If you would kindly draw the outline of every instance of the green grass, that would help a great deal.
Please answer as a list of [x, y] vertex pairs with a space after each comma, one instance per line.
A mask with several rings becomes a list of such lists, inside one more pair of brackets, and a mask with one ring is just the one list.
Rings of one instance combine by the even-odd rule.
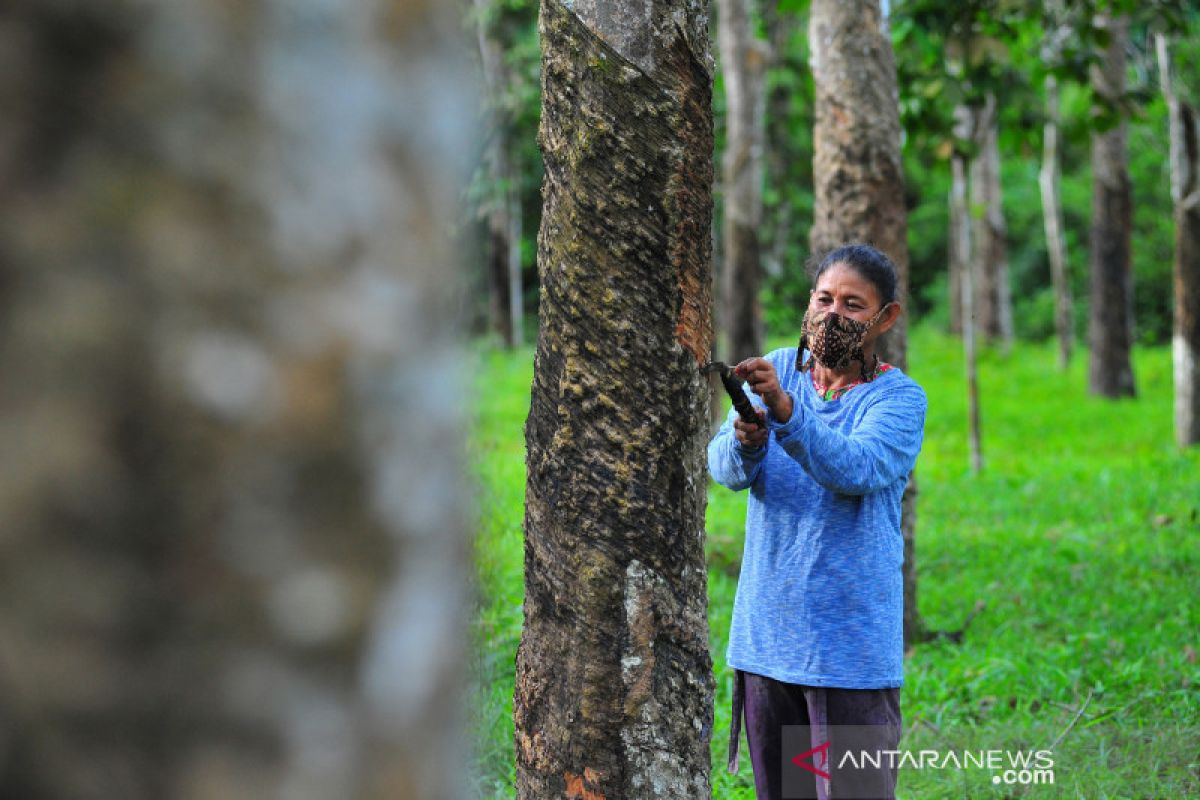
[[[917, 556], [920, 612], [932, 629], [956, 629], [977, 603], [985, 604], [959, 645], [942, 642], [921, 645], [908, 655], [902, 701], [906, 727], [903, 749], [1044, 749], [1068, 728], [1085, 699], [1089, 704], [1054, 751], [1054, 786], [992, 786], [990, 771], [901, 769], [900, 797], [1200, 797], [1200, 664], [1200, 447], [1181, 454], [1172, 444], [1170, 356], [1166, 349], [1138, 349], [1134, 356], [1139, 398], [1112, 402], [1086, 394], [1086, 353], [1080, 352], [1067, 374], [1057, 371], [1053, 345], [1018, 344], [1009, 357], [988, 351], [980, 359], [984, 471], [971, 475], [966, 444], [966, 400], [960, 343], [920, 327], [910, 341], [910, 373], [926, 388], [930, 401], [924, 448], [918, 463]], [[528, 407], [532, 351], [510, 353], [482, 350], [477, 354], [477, 416], [472, 445], [479, 497], [475, 554], [478, 579], [473, 695], [477, 797], [512, 797], [513, 771], [511, 706], [514, 660], [522, 618], [523, 421]], [[730, 676], [724, 654], [742, 541], [745, 497], [712, 485], [707, 517], [711, 640], [717, 687], [713, 742], [713, 790], [716, 798], [753, 798], [748, 758], [737, 776], [726, 775], [723, 755], [729, 727]]]

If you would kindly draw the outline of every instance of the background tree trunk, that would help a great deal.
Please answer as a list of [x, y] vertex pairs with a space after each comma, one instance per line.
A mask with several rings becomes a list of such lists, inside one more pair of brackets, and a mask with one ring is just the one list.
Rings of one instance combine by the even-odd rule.
[[976, 336], [978, 328], [975, 307], [976, 259], [973, 255], [974, 245], [968, 198], [970, 191], [971, 158], [963, 148], [971, 145], [976, 136], [979, 116], [976, 109], [961, 103], [954, 111], [955, 126], [953, 130], [956, 146], [951, 158], [951, 180], [950, 215], [952, 224], [949, 233], [952, 251], [958, 259], [957, 304], [960, 310], [968, 400], [968, 440], [971, 470], [976, 474], [982, 470], [981, 418], [978, 389]]
[[1200, 116], [1193, 105], [1184, 100], [1184, 90], [1193, 87], [1180, 87], [1174, 77], [1168, 38], [1160, 34], [1156, 37], [1161, 80], [1169, 109], [1171, 181], [1172, 198], [1175, 206], [1175, 248], [1173, 272], [1175, 300], [1173, 342], [1175, 435], [1179, 447], [1186, 447], [1200, 442]]
[[6, 112], [0, 126], [0, 510], [4, 558], [0, 573], [0, 783], [6, 796], [26, 798], [464, 797], [458, 720], [468, 573], [458, 446], [464, 422], [454, 402], [440, 403], [432, 416], [419, 385], [454, 385], [462, 356], [451, 336], [455, 261], [437, 222], [452, 219], [465, 174], [457, 154], [471, 153], [472, 98], [448, 90], [463, 86], [463, 51], [445, 38], [460, 23], [446, 3], [410, 2], [401, 16], [312, 2], [166, 3], [8, 1], [0, 12], [5, 62], [0, 81]]
[[[1093, 197], [1092, 218], [1090, 235], [1089, 392], [1108, 397], [1134, 396], [1135, 388], [1131, 359], [1134, 329], [1133, 312], [1133, 281], [1131, 256], [1132, 195], [1127, 163], [1126, 124], [1123, 112], [1120, 121], [1112, 130], [1092, 134]], [[1110, 29], [1111, 39], [1101, 65], [1092, 67], [1091, 81], [1096, 92], [1113, 104], [1118, 103], [1125, 91], [1125, 49], [1128, 38], [1128, 20], [1124, 17], [1102, 16], [1098, 22]]]
[[[977, 359], [977, 329], [975, 307], [976, 260], [969, 257], [963, 261], [959, 287], [963, 324], [962, 330], [968, 399], [968, 440], [971, 471], [977, 474], [982, 470], [983, 461], [981, 435], [981, 417], [978, 386]], [[971, 253], [971, 229], [965, 194], [967, 188], [970, 159], [959, 153], [952, 157], [952, 186], [956, 188], [952, 204], [960, 208], [959, 217], [962, 221], [955, 232], [956, 247], [960, 252]]]
[[963, 311], [963, 281], [972, 259], [972, 230], [969, 198], [971, 194], [969, 181], [972, 170], [970, 152], [973, 148], [976, 114], [972, 107], [960, 102], [954, 109], [953, 144], [948, 201], [948, 304], [950, 311], [950, 333], [963, 334], [965, 330]]
[[726, 147], [723, 156], [723, 234], [722, 317], [720, 326], [727, 340], [726, 361], [735, 362], [763, 352], [763, 325], [759, 294], [762, 281], [761, 251], [759, 233], [763, 220], [762, 195], [764, 151], [765, 73], [767, 57], [766, 43], [754, 37], [751, 0], [718, 0], [718, 37], [727, 103]]
[[[816, 122], [814, 134], [814, 223], [810, 236], [813, 253], [822, 253], [840, 245], [856, 241], [870, 243], [890, 256], [900, 272], [901, 301], [907, 301], [907, 217], [904, 199], [895, 67], [890, 40], [882, 34], [879, 2], [871, 0], [838, 3], [816, 0], [810, 11], [811, 62], [816, 91]], [[882, 341], [881, 357], [903, 367], [905, 362], [906, 322], [904, 316]]]
[[[763, 212], [766, 218], [764, 227], [769, 244], [762, 260], [763, 272], [773, 278], [783, 274], [789, 246], [793, 244], [793, 230], [796, 223], [795, 210], [786, 186], [790, 153], [789, 143], [793, 135], [788, 112], [792, 99], [791, 86], [779, 81], [772, 89], [763, 78], [766, 98], [764, 159], [767, 185], [776, 189], [776, 204]], [[763, 4], [762, 11], [767, 38], [768, 70], [786, 68], [789, 44], [800, 23], [796, 11], [778, 8], [778, 3], [773, 1]]]
[[1074, 342], [1073, 303], [1067, 260], [1062, 208], [1059, 189], [1061, 176], [1059, 148], [1059, 98], [1057, 80], [1052, 74], [1045, 78], [1046, 114], [1043, 136], [1043, 158], [1039, 176], [1039, 184], [1042, 200], [1044, 225], [1055, 299], [1055, 324], [1059, 347], [1059, 366], [1064, 370], [1069, 366]]
[[[816, 93], [816, 122], [814, 132], [814, 223], [810, 237], [813, 253], [822, 253], [848, 242], [866, 242], [878, 248], [892, 258], [899, 272], [898, 298], [906, 304], [908, 292], [907, 218], [900, 148], [900, 130], [894, 57], [877, 0], [814, 0], [811, 6], [809, 36], [812, 68]], [[917, 608], [914, 540], [916, 483], [911, 476], [903, 500], [902, 529], [905, 541], [905, 640], [914, 642], [921, 628]], [[880, 358], [906, 369], [906, 321], [904, 316], [880, 342]]]
[[489, 293], [489, 314], [492, 328], [507, 348], [519, 346], [523, 338], [523, 304], [520, 255], [521, 211], [517, 189], [519, 178], [512, 166], [509, 156], [509, 122], [501, 104], [508, 83], [502, 43], [496, 39], [489, 0], [473, 0], [477, 23], [477, 34], [482, 72], [488, 99], [486, 159], [489, 189], [485, 207], [487, 226], [486, 256]]
[[540, 138], [546, 170], [538, 260], [543, 295], [527, 441], [525, 621], [518, 653], [514, 709], [518, 797], [572, 797], [709, 797], [713, 678], [708, 643], [704, 526], [708, 385], [697, 370], [710, 352], [712, 165], [711, 71], [705, 3], [665, 2], [542, 0], [541, 13], [543, 108]]
[[[947, 253], [948, 257], [947, 301], [950, 333], [959, 335], [963, 334], [962, 281], [970, 255], [970, 222], [967, 184], [969, 159], [965, 154], [955, 153], [951, 158], [960, 160], [961, 170], [952, 167], [948, 201]], [[970, 113], [965, 106], [959, 106], [955, 113]]]
[[979, 333], [990, 340], [1000, 343], [1007, 353], [1011, 348], [1013, 339], [1012, 303], [1008, 277], [1006, 227], [1003, 211], [1000, 168], [998, 111], [994, 94], [988, 91], [984, 106], [978, 112], [975, 130], [979, 152], [971, 162], [970, 192], [972, 197], [974, 234], [972, 238], [976, 263], [975, 308]]

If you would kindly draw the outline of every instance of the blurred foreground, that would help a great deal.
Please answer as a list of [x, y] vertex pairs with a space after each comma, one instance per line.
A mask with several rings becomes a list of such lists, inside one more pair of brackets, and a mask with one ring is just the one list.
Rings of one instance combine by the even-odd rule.
[[431, 384], [456, 397], [455, 256], [442, 234], [461, 189], [474, 111], [454, 7], [430, 0], [345, 4], [311, 0], [152, 2], [148, 0], [8, 0], [0, 11], [0, 645], [0, 795], [17, 798], [460, 797], [459, 686], [468, 556], [460, 512], [459, 414], [453, 402], [431, 406], [418, 390]]

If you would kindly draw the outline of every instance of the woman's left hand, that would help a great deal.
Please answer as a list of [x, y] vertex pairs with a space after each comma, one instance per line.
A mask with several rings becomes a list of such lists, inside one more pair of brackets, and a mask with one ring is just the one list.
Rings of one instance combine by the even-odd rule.
[[776, 371], [770, 362], [763, 358], [750, 358], [739, 363], [734, 369], [734, 373], [749, 384], [751, 390], [761, 397], [764, 403], [770, 411], [773, 418], [779, 422], [788, 422], [793, 411], [791, 397], [783, 391], [779, 383]]

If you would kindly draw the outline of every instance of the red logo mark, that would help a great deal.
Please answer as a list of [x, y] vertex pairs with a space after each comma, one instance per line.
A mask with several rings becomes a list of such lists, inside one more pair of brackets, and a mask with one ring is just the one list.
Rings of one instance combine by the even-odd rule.
[[[816, 747], [810, 749], [792, 758], [792, 763], [824, 779], [830, 779], [830, 774], [822, 770], [827, 766], [827, 754], [831, 743], [827, 741]], [[819, 767], [802, 759], [815, 754], [819, 755]]]

